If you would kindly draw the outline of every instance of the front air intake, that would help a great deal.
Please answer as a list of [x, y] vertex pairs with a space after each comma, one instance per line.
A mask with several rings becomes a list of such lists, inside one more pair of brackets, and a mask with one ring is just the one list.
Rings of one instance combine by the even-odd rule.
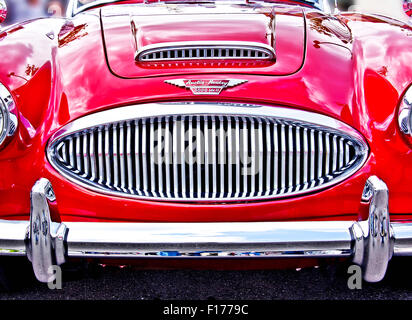
[[355, 130], [332, 118], [307, 112], [276, 107], [230, 104], [175, 103], [171, 104], [154, 104], [120, 108], [102, 112], [76, 120], [53, 137], [49, 149], [49, 159], [56, 169], [74, 182], [95, 190], [116, 195], [155, 200], [184, 201], [240, 201], [277, 198], [299, 195], [325, 188], [341, 181], [353, 174], [366, 160], [368, 149], [362, 138]]

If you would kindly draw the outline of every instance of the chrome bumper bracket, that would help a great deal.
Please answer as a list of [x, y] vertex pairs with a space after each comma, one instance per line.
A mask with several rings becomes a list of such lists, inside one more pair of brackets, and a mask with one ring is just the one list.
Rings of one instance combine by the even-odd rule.
[[31, 191], [31, 206], [30, 221], [26, 235], [26, 250], [28, 258], [32, 263], [34, 272], [37, 279], [42, 282], [49, 282], [54, 280], [54, 273], [52, 267], [54, 265], [62, 265], [65, 261], [65, 246], [64, 241], [68, 231], [67, 227], [62, 223], [56, 223], [51, 221], [49, 203], [56, 200], [51, 184], [48, 180], [43, 178], [36, 182]]
[[382, 280], [385, 275], [389, 261], [392, 258], [394, 246], [394, 233], [390, 221], [388, 206], [388, 189], [385, 183], [376, 176], [372, 176], [367, 180], [365, 188], [368, 191], [363, 193], [368, 197], [363, 197], [363, 201], [368, 202], [369, 208], [369, 217], [367, 221], [355, 222], [351, 229], [354, 240], [354, 245], [353, 262], [362, 266], [364, 279], [369, 282], [377, 282]]

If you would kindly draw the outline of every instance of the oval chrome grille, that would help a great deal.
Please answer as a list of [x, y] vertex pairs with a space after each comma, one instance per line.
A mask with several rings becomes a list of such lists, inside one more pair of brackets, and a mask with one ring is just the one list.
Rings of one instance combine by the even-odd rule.
[[[133, 116], [130, 107], [123, 120], [104, 121], [85, 128], [88, 117], [81, 119], [80, 130], [74, 126], [57, 134], [49, 148], [49, 157], [55, 168], [71, 179], [95, 190], [133, 197], [162, 200], [185, 201], [214, 201], [268, 199], [300, 194], [326, 187], [342, 180], [355, 172], [365, 161], [367, 154], [367, 146], [354, 130], [332, 119], [317, 115], [311, 118], [327, 119], [340, 125], [343, 131], [297, 119], [278, 116], [290, 110], [285, 108], [210, 104], [206, 105], [198, 104], [188, 105], [168, 104], [169, 110], [160, 104], [154, 104], [153, 116]], [[294, 110], [304, 118], [310, 119], [313, 114]], [[197, 113], [200, 108], [214, 113]], [[145, 113], [150, 112], [150, 106], [146, 107]], [[173, 114], [174, 107], [180, 111]], [[222, 113], [216, 113], [219, 108]]]
[[166, 61], [195, 60], [208, 60], [212, 59], [220, 60], [224, 59], [233, 60], [253, 59], [254, 60], [273, 60], [275, 57], [275, 53], [272, 47], [260, 43], [248, 42], [233, 42], [227, 41], [223, 42], [219, 41], [209, 42], [204, 42], [192, 41], [189, 42], [163, 43], [144, 47], [136, 53], [136, 60], [141, 62]]

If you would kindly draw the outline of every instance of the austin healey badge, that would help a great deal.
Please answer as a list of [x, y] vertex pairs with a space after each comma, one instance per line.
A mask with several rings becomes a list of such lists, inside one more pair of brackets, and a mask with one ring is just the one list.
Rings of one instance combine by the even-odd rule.
[[247, 82], [247, 80], [232, 79], [218, 80], [198, 80], [176, 79], [171, 80], [165, 80], [166, 83], [191, 90], [193, 94], [198, 95], [219, 95], [223, 89], [236, 86]]

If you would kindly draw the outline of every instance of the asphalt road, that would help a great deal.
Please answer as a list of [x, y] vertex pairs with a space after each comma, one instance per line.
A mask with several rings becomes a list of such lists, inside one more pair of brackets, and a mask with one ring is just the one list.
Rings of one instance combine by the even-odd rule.
[[349, 300], [378, 299], [397, 300], [412, 299], [412, 275], [410, 271], [412, 266], [412, 260], [399, 259], [392, 262], [386, 278], [382, 282], [375, 284], [363, 283], [361, 290], [350, 290], [347, 285], [348, 275], [344, 265], [323, 266], [316, 268], [305, 268], [299, 271], [293, 270], [216, 271], [202, 270], [140, 270], [129, 267], [95, 267], [86, 269], [82, 271], [72, 271], [64, 273], [62, 290], [50, 290], [46, 285], [33, 281], [25, 282], [24, 286], [7, 293], [0, 291], [0, 299], [45, 299], [49, 300], [86, 299], [132, 300], [207, 299], [275, 300], [280, 299], [313, 299], [317, 300], [328, 299]]

